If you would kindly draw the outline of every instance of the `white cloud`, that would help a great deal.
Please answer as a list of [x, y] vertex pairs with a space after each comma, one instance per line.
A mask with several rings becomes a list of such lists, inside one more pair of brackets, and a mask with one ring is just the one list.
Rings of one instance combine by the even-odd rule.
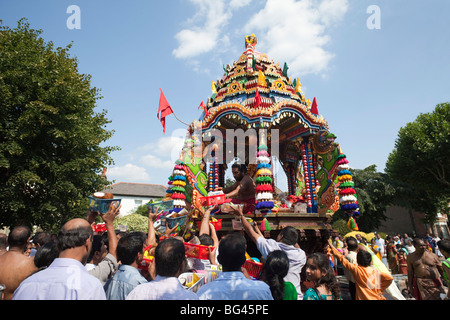
[[190, 58], [208, 52], [214, 48], [217, 42], [218, 34], [216, 30], [203, 30], [196, 28], [191, 30], [187, 29], [183, 30], [176, 34], [175, 38], [176, 38], [181, 45], [172, 52], [178, 58]]
[[326, 32], [329, 27], [342, 20], [348, 9], [348, 0], [324, 0], [320, 2], [308, 0], [268, 0], [264, 8], [254, 15], [244, 27], [246, 33], [255, 33], [258, 38], [257, 51], [268, 53], [268, 57], [281, 64], [287, 62], [289, 69], [289, 75], [296, 77], [309, 73], [320, 74], [326, 70], [334, 54], [326, 51], [325, 46], [331, 41]]
[[[171, 136], [164, 136], [154, 141], [139, 147], [133, 150], [125, 156], [126, 160], [114, 167], [108, 168], [106, 175], [110, 181], [114, 180], [117, 182], [131, 182], [154, 183], [166, 184], [166, 179], [171, 173], [176, 161], [179, 157], [183, 146], [186, 133], [186, 129], [177, 129], [172, 132]], [[127, 163], [124, 165], [121, 163]]]
[[170, 169], [168, 170], [173, 169], [174, 163], [174, 161], [170, 160], [163, 160], [159, 158], [152, 154], [148, 154], [141, 157], [140, 161], [146, 165], [147, 166], [153, 169]]
[[324, 0], [320, 1], [306, 0], [267, 0], [261, 9], [249, 18], [245, 17], [246, 25], [235, 24], [234, 30], [230, 30], [229, 23], [233, 16], [238, 14], [240, 9], [250, 4], [253, 0], [219, 0], [215, 1], [205, 0], [190, 0], [191, 3], [197, 7], [197, 13], [187, 21], [188, 27], [178, 32], [174, 37], [180, 45], [172, 52], [176, 58], [185, 59], [193, 66], [194, 71], [200, 71], [199, 65], [200, 61], [196, 60], [197, 56], [214, 51], [234, 50], [237, 45], [241, 48], [241, 42], [231, 45], [229, 35], [239, 33], [242, 37], [247, 34], [255, 33], [258, 38], [257, 51], [268, 53], [268, 57], [281, 64], [288, 63], [290, 76], [299, 77], [308, 74], [324, 74], [335, 54], [325, 49], [331, 40], [327, 32], [332, 27], [343, 19], [348, 10], [349, 0]]
[[129, 163], [125, 165], [108, 168], [106, 174], [109, 181], [115, 180], [117, 182], [150, 182], [150, 177], [145, 168], [134, 165], [134, 164]]
[[137, 152], [147, 154], [150, 150], [153, 155], [164, 157], [169, 157], [174, 161], [178, 158], [184, 143], [185, 138], [186, 130], [178, 129], [173, 132], [171, 136], [164, 136], [160, 138], [155, 142], [149, 143], [139, 148], [138, 148]]
[[[187, 59], [194, 58], [202, 54], [209, 52], [213, 49], [219, 47], [227, 47], [229, 44], [229, 37], [222, 34], [225, 28], [228, 24], [233, 15], [233, 11], [243, 7], [249, 5], [252, 0], [233, 0], [229, 1], [221, 0], [190, 0], [193, 4], [197, 6], [197, 14], [187, 22], [194, 25], [189, 28], [184, 29], [180, 31], [175, 35], [175, 39], [179, 42], [179, 47], [173, 50], [173, 54], [176, 58]], [[204, 22], [199, 26], [195, 25], [198, 21]]]
[[322, 20], [327, 27], [335, 23], [340, 22], [345, 15], [348, 10], [348, 0], [326, 0], [321, 2], [319, 6], [319, 12]]

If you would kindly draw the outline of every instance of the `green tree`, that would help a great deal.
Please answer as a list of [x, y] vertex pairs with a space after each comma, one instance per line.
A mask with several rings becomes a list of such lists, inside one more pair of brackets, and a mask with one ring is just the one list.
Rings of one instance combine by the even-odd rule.
[[404, 206], [425, 213], [428, 221], [433, 221], [438, 212], [448, 213], [450, 200], [450, 103], [437, 104], [434, 112], [420, 114], [415, 121], [408, 123], [403, 127], [399, 131], [394, 150], [389, 156], [386, 165], [386, 171], [392, 180], [397, 180], [401, 188], [398, 189], [398, 200], [403, 202]]
[[134, 213], [137, 214], [142, 215], [140, 216], [148, 217], [149, 213], [149, 209], [146, 204], [145, 204], [138, 206]]
[[[376, 165], [371, 165], [364, 169], [360, 170], [356, 169], [352, 170], [352, 177], [355, 184], [354, 188], [357, 194], [358, 204], [360, 211], [360, 216], [357, 217], [357, 221], [360, 231], [369, 232], [376, 230], [387, 218], [385, 214], [387, 209], [393, 202], [395, 198], [395, 189], [387, 174], [376, 171]], [[340, 219], [345, 219], [345, 214], [339, 210], [338, 210], [333, 217], [333, 221], [336, 221]]]
[[91, 76], [78, 73], [77, 59], [69, 56], [71, 44], [64, 48], [59, 47], [55, 49], [52, 42], [45, 42], [40, 35], [43, 31], [31, 29], [27, 20], [21, 19], [14, 30], [2, 25], [0, 29], [0, 226], [13, 226], [17, 224], [38, 225], [47, 230], [56, 230], [68, 219], [78, 216], [84, 217], [87, 209], [87, 196], [109, 184], [100, 174], [103, 168], [113, 163], [110, 153], [119, 148], [101, 145], [112, 136], [113, 132], [105, 128], [110, 121], [106, 117], [106, 111], [95, 112], [96, 104], [101, 97], [97, 88], [91, 86]]

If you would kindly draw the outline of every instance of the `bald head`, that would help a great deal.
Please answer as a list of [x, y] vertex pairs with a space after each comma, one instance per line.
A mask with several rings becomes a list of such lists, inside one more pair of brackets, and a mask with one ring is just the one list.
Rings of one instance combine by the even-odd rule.
[[88, 221], [80, 218], [76, 218], [68, 221], [61, 229], [58, 235], [58, 239], [57, 244], [60, 252], [65, 250], [83, 246], [86, 242], [86, 240], [93, 236], [93, 231], [91, 226]]
[[68, 231], [71, 230], [78, 229], [76, 228], [90, 227], [90, 225], [88, 221], [84, 219], [79, 218], [75, 218], [75, 219], [70, 220], [63, 225], [62, 230]]
[[31, 229], [26, 226], [16, 226], [10, 233], [8, 237], [8, 243], [10, 247], [25, 247], [27, 244], [31, 235]]

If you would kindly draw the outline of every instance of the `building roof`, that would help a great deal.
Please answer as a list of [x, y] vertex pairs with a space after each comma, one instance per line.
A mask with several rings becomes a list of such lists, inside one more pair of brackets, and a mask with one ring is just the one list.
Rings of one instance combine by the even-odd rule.
[[130, 196], [153, 197], [164, 197], [166, 194], [167, 187], [163, 185], [151, 184], [137, 183], [119, 182], [106, 187], [102, 192], [108, 192], [112, 193], [116, 197], [121, 195]]

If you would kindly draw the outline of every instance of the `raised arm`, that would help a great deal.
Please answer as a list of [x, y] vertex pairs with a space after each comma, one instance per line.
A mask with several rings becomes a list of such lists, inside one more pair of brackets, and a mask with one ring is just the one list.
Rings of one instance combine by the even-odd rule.
[[357, 265], [350, 262], [333, 246], [331, 239], [329, 239], [328, 242], [332, 253], [344, 267], [353, 273], [356, 272], [357, 268]]
[[119, 206], [115, 206], [118, 205], [114, 202], [112, 202], [108, 211], [103, 215], [101, 215], [102, 220], [105, 222], [105, 225], [108, 237], [109, 251], [110, 254], [117, 258], [116, 251], [117, 246], [118, 242], [117, 236], [115, 232], [113, 223], [116, 216], [121, 213], [120, 212], [121, 205]]
[[219, 241], [215, 228], [212, 223], [209, 223], [210, 235], [213, 240], [214, 243], [214, 247], [217, 248], [219, 244]]
[[152, 212], [151, 208], [149, 208], [148, 219], [148, 233], [147, 244], [152, 246], [156, 245], [157, 241], [156, 240], [156, 233], [154, 227], [154, 222], [156, 219], [159, 213], [157, 207], [155, 213]]
[[237, 216], [241, 218], [242, 224], [245, 231], [248, 236], [256, 243], [258, 238], [262, 236], [260, 233], [256, 232], [252, 225], [250, 225], [250, 224], [244, 216], [242, 210], [241, 206], [238, 206], [238, 207], [234, 213]]
[[210, 229], [209, 225], [210, 219], [210, 215], [213, 210], [217, 208], [217, 206], [216, 206], [208, 208], [205, 212], [204, 210], [203, 215], [199, 231], [199, 236], [203, 234], [207, 234], [210, 235]]

